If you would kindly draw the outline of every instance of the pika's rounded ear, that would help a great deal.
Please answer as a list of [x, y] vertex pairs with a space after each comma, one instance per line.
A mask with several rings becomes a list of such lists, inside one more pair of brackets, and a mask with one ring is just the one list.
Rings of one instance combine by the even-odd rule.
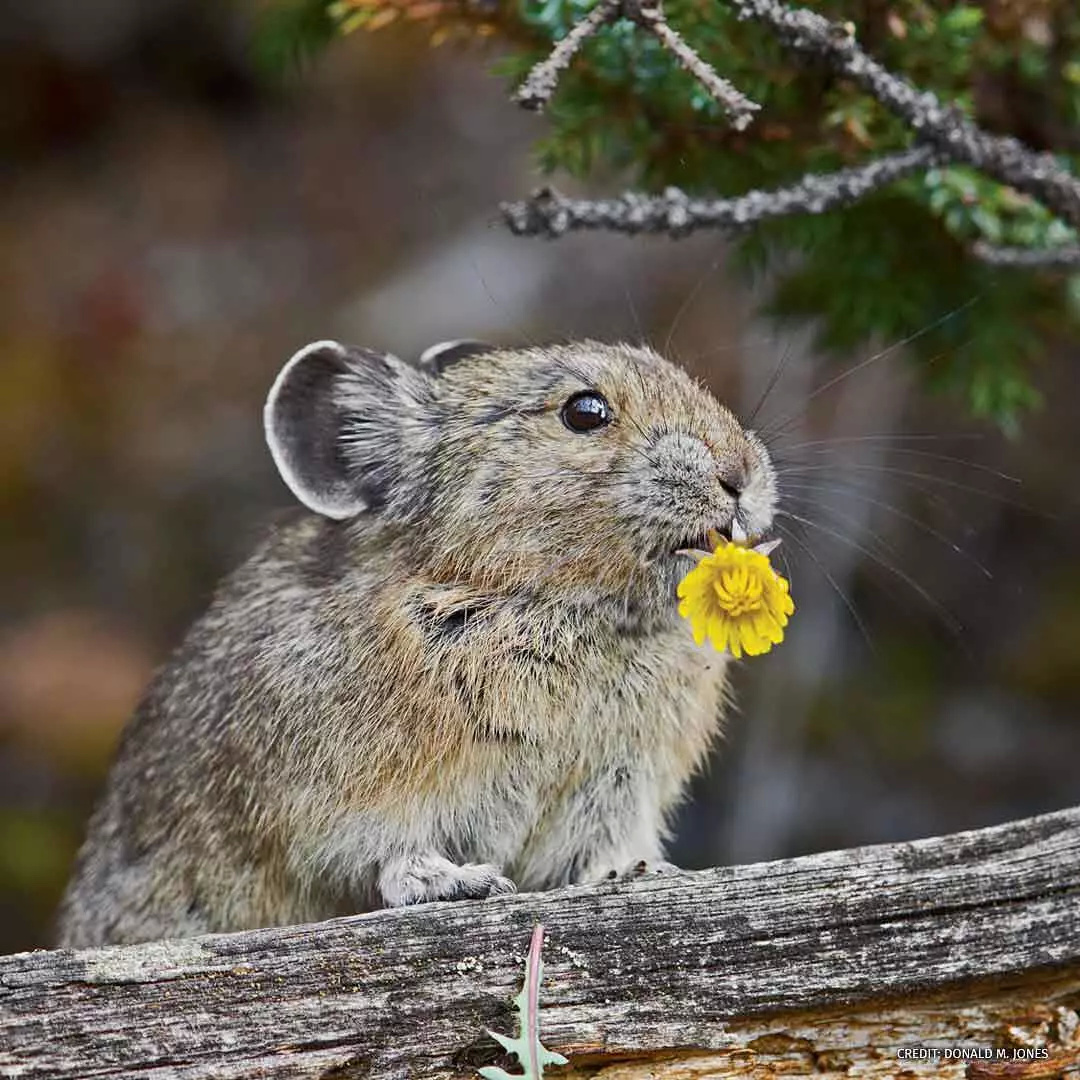
[[461, 339], [436, 344], [431, 346], [422, 353], [418, 362], [419, 368], [433, 375], [440, 375], [449, 367], [458, 361], [467, 357], [495, 351], [496, 346], [470, 339]]
[[342, 419], [337, 403], [337, 383], [348, 370], [348, 350], [339, 343], [327, 340], [312, 343], [299, 350], [283, 367], [271, 387], [264, 408], [265, 437], [273, 459], [283, 480], [297, 498], [312, 511], [334, 519], [346, 519], [365, 509], [367, 504], [352, 485], [341, 439]]
[[340, 521], [366, 510], [381, 509], [394, 499], [394, 488], [410, 474], [407, 424], [421, 412], [425, 377], [391, 355], [347, 347], [335, 341], [317, 341], [299, 350], [284, 366], [272, 386], [264, 407], [265, 438], [281, 477], [298, 499], [312, 511]]

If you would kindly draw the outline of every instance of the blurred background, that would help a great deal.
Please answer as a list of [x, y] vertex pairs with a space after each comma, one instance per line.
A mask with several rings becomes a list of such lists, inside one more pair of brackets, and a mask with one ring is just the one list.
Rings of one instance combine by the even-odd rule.
[[299, 78], [269, 80], [250, 59], [253, 6], [181, 0], [104, 0], [81, 6], [47, 0], [6, 8], [0, 24], [0, 575], [0, 953], [49, 945], [53, 912], [118, 733], [152, 671], [207, 602], [215, 581], [249, 552], [272, 513], [290, 501], [261, 442], [260, 405], [277, 367], [302, 343], [329, 335], [414, 357], [431, 342], [467, 335], [507, 343], [578, 336], [645, 339], [675, 356], [747, 416], [783, 366], [756, 418], [788, 472], [785, 556], [798, 609], [783, 647], [735, 671], [738, 706], [716, 757], [680, 818], [674, 860], [692, 866], [748, 861], [977, 827], [1080, 802], [1080, 515], [1075, 494], [1080, 457], [1077, 355], [1049, 350], [1036, 379], [1047, 400], [1015, 442], [968, 418], [962, 400], [927, 397], [898, 350], [881, 341], [839, 362], [813, 354], [806, 327], [755, 320], [756, 293], [728, 272], [723, 241], [578, 236], [552, 243], [512, 238], [498, 224], [496, 204], [536, 186], [529, 148], [545, 122], [512, 106], [482, 44], [434, 48], [415, 30], [356, 36], [337, 43]]

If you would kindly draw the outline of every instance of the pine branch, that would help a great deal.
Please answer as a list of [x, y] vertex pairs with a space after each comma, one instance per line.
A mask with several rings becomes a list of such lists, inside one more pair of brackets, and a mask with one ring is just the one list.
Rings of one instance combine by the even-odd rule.
[[1069, 224], [1080, 227], [1080, 179], [1063, 169], [1052, 155], [1036, 153], [1013, 138], [991, 135], [966, 118], [957, 107], [944, 104], [932, 92], [920, 90], [905, 79], [887, 70], [860, 49], [848, 27], [839, 25], [810, 10], [791, 8], [777, 0], [724, 0], [737, 10], [740, 19], [753, 20], [769, 27], [783, 44], [802, 54], [828, 61], [838, 73], [850, 78], [877, 101], [908, 123], [922, 140], [938, 147], [949, 161], [973, 166], [992, 178], [1035, 197]]
[[[720, 200], [692, 199], [673, 187], [659, 197], [627, 192], [621, 198], [594, 200], [569, 199], [550, 189], [540, 190], [528, 201], [502, 204], [501, 210], [510, 230], [519, 235], [560, 236], [575, 229], [609, 229], [626, 233], [665, 232], [678, 237], [700, 228], [738, 228], [760, 220], [798, 213], [816, 213], [854, 203], [871, 191], [904, 175], [937, 164], [963, 164], [1036, 199], [1070, 226], [1080, 227], [1080, 180], [1062, 167], [1052, 155], [1033, 151], [1014, 138], [990, 134], [931, 92], [920, 90], [870, 57], [856, 43], [851, 25], [835, 23], [808, 9], [790, 7], [778, 0], [726, 0], [741, 18], [766, 26], [781, 43], [794, 51], [828, 64], [902, 119], [915, 131], [919, 145], [860, 167], [806, 177], [792, 187]], [[524, 105], [539, 109], [550, 100], [561, 74], [586, 39], [621, 16], [654, 35], [724, 108], [736, 129], [746, 126], [759, 106], [722, 78], [667, 23], [658, 0], [602, 0], [528, 75], [515, 97]], [[974, 253], [986, 262], [1018, 266], [1077, 266], [1075, 249], [1010, 249], [978, 244]]]
[[810, 174], [792, 186], [769, 191], [755, 190], [731, 199], [694, 199], [672, 186], [659, 197], [628, 192], [617, 198], [593, 200], [568, 198], [550, 188], [541, 189], [527, 201], [502, 204], [501, 210], [509, 227], [516, 235], [542, 235], [554, 238], [574, 230], [603, 229], [626, 233], [665, 233], [676, 237], [704, 227], [733, 231], [763, 220], [803, 213], [814, 214], [857, 201], [871, 191], [885, 186], [906, 175], [933, 166], [939, 154], [929, 146], [918, 146], [855, 167], [824, 174]]

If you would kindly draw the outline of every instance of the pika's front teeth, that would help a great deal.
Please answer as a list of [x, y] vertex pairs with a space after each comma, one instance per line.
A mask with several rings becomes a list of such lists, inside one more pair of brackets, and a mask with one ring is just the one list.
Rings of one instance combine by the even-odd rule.
[[730, 535], [733, 542], [740, 543], [745, 543], [748, 538], [746, 531], [737, 518], [733, 518], [730, 527]]

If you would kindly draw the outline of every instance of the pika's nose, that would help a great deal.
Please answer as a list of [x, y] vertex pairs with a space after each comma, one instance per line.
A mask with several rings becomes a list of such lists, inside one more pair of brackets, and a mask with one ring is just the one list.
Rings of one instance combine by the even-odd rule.
[[718, 474], [719, 483], [724, 492], [734, 499], [738, 499], [747, 486], [748, 467], [745, 461], [725, 463], [719, 467]]

